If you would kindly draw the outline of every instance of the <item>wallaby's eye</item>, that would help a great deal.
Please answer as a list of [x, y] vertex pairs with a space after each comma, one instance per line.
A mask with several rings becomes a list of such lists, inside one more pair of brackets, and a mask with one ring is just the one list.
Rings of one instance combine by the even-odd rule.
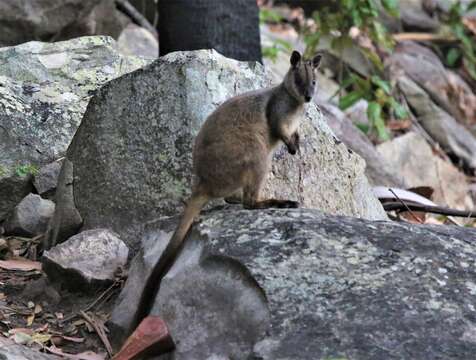
[[313, 79], [312, 84], [315, 85], [316, 83], [315, 79], [314, 81]]

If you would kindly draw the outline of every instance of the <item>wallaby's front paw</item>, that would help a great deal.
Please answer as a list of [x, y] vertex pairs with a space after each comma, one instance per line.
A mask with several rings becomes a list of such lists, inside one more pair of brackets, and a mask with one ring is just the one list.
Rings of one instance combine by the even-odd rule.
[[286, 144], [288, 151], [291, 155], [295, 155], [299, 149], [300, 139], [298, 132], [295, 132], [292, 136], [289, 142], [287, 143]]

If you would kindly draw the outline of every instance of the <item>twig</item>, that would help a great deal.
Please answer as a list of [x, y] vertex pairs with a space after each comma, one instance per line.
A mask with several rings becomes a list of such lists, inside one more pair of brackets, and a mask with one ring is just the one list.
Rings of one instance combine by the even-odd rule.
[[396, 194], [393, 190], [389, 188], [389, 190], [396, 198], [407, 210], [418, 223], [422, 224], [422, 222], [412, 211]]
[[90, 316], [85, 312], [81, 310], [80, 312], [84, 319], [93, 327], [103, 343], [110, 357], [112, 357], [113, 353], [112, 347], [109, 341], [105, 331], [104, 329], [105, 327], [103, 322], [97, 319]]
[[418, 41], [430, 41], [453, 42], [458, 40], [455, 37], [428, 33], [424, 33], [406, 32], [408, 33], [403, 33], [393, 34], [393, 39], [397, 41], [405, 41], [409, 40]]
[[[115, 281], [113, 284], [104, 291], [91, 303], [79, 312], [86, 312], [92, 309], [102, 298], [116, 286], [119, 282], [120, 281]], [[79, 313], [75, 313], [65, 318], [61, 321], [63, 323], [67, 321], [69, 321], [80, 315]]]
[[146, 18], [127, 0], [114, 0], [119, 10], [120, 10], [130, 17], [133, 21], [142, 27], [146, 29], [157, 39], [158, 35], [156, 30], [152, 24]]
[[386, 211], [402, 210], [413, 211], [425, 212], [444, 215], [449, 216], [454, 216], [470, 218], [476, 218], [476, 212], [472, 211], [466, 211], [437, 206], [433, 206], [413, 203], [393, 202], [387, 202], [382, 204], [382, 205]]

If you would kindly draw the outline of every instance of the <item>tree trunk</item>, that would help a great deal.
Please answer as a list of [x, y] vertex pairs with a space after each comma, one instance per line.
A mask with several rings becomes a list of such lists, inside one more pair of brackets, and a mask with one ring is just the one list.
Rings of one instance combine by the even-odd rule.
[[225, 56], [243, 61], [262, 61], [260, 41], [258, 8], [256, 0], [159, 0], [158, 4], [159, 14], [159, 43], [161, 56], [174, 51], [186, 50], [209, 49], [213, 48]]

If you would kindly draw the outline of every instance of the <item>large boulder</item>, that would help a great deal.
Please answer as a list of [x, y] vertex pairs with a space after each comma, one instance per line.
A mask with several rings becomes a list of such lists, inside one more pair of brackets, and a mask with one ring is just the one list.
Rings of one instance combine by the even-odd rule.
[[[241, 359], [257, 358], [265, 360], [346, 358], [350, 359], [423, 358], [445, 358], [450, 354], [457, 359], [471, 359], [476, 349], [474, 306], [476, 266], [476, 230], [461, 227], [421, 226], [326, 215], [317, 210], [307, 209], [250, 211], [232, 209], [206, 213], [192, 230], [181, 254], [162, 282], [151, 313], [160, 316], [167, 324], [176, 345], [174, 359], [203, 359], [211, 357]], [[111, 326], [115, 341], [124, 336], [145, 281], [150, 274], [150, 267], [160, 255], [176, 224], [171, 218], [147, 224], [142, 250], [132, 262], [128, 279], [112, 315]]]
[[377, 150], [388, 166], [394, 169], [404, 177], [408, 187], [430, 186], [434, 191], [432, 200], [440, 205], [471, 210], [475, 207], [470, 196], [470, 192], [466, 176], [462, 173], [451, 163], [442, 159], [433, 153], [432, 148], [421, 135], [413, 132], [409, 132], [404, 135], [378, 145]]
[[32, 42], [13, 47], [0, 48], [0, 125], [0, 168], [12, 171], [16, 167], [31, 164], [38, 166], [51, 162], [63, 155], [80, 122], [90, 98], [95, 91], [108, 81], [145, 65], [147, 61], [136, 57], [120, 55], [113, 39], [106, 37], [84, 37], [69, 41], [53, 43]]
[[33, 40], [40, 40], [47, 41], [67, 39], [87, 35], [93, 35], [97, 34], [117, 37], [124, 25], [120, 15], [115, 7], [114, 0], [69, 0], [65, 1], [49, 0], [1, 0], [0, 5], [0, 46], [15, 45]]
[[468, 129], [476, 136], [476, 96], [469, 87], [459, 75], [446, 69], [437, 55], [428, 48], [413, 42], [401, 42], [396, 46], [395, 51], [386, 61], [386, 65], [396, 77], [400, 77], [400, 71], [403, 71], [410, 79], [416, 83], [426, 91], [433, 102], [448, 113]]
[[430, 95], [421, 87], [407, 76], [402, 76], [398, 78], [398, 85], [404, 94], [417, 117], [419, 122], [431, 137], [448, 153], [461, 159], [465, 165], [472, 169], [476, 169], [476, 138], [462, 125], [457, 122], [453, 117], [432, 101]]
[[[269, 82], [261, 64], [240, 62], [226, 58], [211, 49], [191, 52], [176, 52], [161, 58], [149, 66], [111, 82], [99, 90], [89, 105], [82, 122], [68, 150], [67, 156], [74, 163], [74, 199], [84, 222], [85, 229], [110, 225], [132, 247], [140, 243], [134, 226], [159, 216], [176, 214], [189, 194], [192, 174], [191, 161], [194, 138], [205, 119], [216, 107], [227, 99], [243, 92], [268, 86]], [[374, 219], [387, 218], [381, 206], [371, 191], [364, 173], [365, 163], [361, 158], [347, 149], [332, 133], [314, 104], [310, 104], [300, 129], [302, 141], [300, 154], [294, 157], [282, 149], [277, 152], [264, 194], [269, 197], [289, 198], [300, 201], [303, 206], [320, 208], [325, 211]]]
[[406, 182], [400, 173], [393, 167], [380, 155], [366, 135], [352, 123], [351, 119], [336, 106], [325, 102], [318, 102], [320, 108], [327, 120], [327, 122], [337, 137], [344, 142], [345, 145], [366, 160], [366, 167], [365, 172], [371, 184], [375, 186], [382, 185], [396, 187], [406, 187]]

